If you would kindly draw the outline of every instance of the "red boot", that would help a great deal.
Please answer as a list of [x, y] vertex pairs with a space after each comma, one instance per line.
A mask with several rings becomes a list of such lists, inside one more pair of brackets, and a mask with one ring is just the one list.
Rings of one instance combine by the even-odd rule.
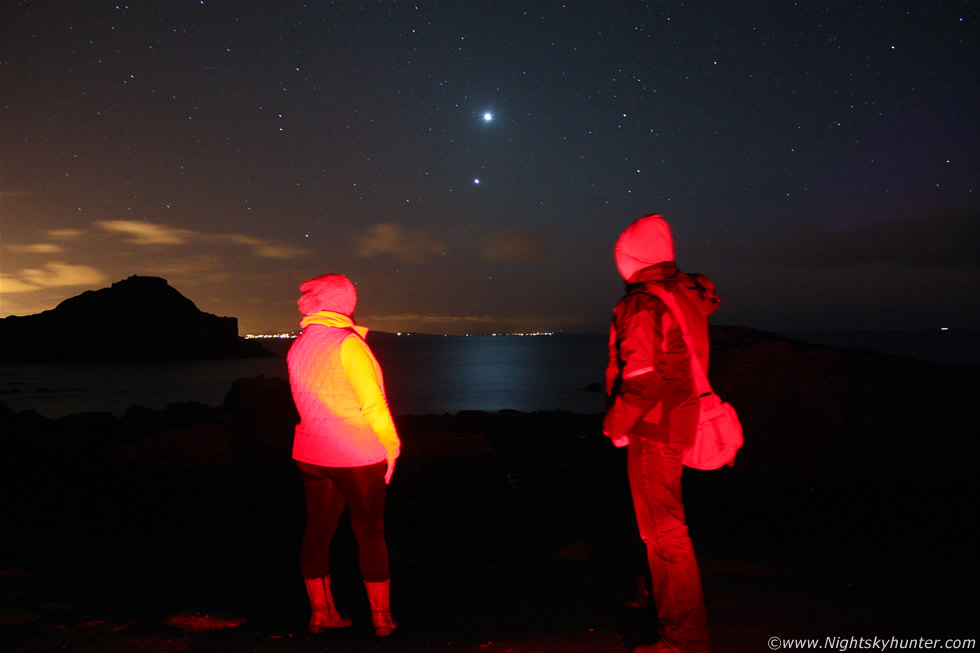
[[333, 599], [329, 575], [323, 578], [309, 579], [304, 579], [312, 610], [312, 615], [308, 627], [308, 631], [315, 634], [324, 632], [329, 629], [349, 627], [353, 621], [340, 616]]
[[370, 605], [373, 625], [377, 636], [390, 636], [397, 625], [392, 616], [390, 606], [390, 579], [379, 582], [364, 582]]

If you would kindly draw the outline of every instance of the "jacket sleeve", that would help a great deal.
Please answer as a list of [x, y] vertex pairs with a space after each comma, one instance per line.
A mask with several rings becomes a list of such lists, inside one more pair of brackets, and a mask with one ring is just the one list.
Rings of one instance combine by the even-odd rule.
[[[617, 364], [621, 370], [617, 383], [610, 388], [615, 390], [610, 408], [605, 417], [603, 430], [607, 435], [616, 436], [629, 434], [640, 420], [658, 408], [663, 388], [664, 365], [662, 316], [664, 307], [659, 300], [636, 298], [637, 305], [627, 307], [620, 314], [614, 326], [618, 347], [610, 346], [610, 353], [619, 357]], [[614, 361], [610, 360], [608, 369], [612, 369]]]
[[345, 339], [342, 345], [342, 359], [344, 368], [363, 415], [371, 426], [390, 459], [397, 458], [400, 452], [400, 443], [385, 395], [380, 367], [366, 343], [359, 336], [350, 336]]

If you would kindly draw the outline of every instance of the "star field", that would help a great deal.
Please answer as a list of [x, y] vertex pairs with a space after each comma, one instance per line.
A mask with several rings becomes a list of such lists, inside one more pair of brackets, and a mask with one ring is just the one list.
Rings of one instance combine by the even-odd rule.
[[241, 333], [296, 328], [298, 283], [324, 272], [344, 272], [359, 286], [358, 321], [378, 330], [447, 333], [556, 330], [601, 333], [622, 287], [611, 256], [615, 238], [631, 220], [656, 211], [672, 222], [680, 267], [710, 275], [724, 301], [715, 321], [773, 330], [980, 326], [966, 298], [980, 291], [977, 184], [977, 10], [968, 2], [809, 3], [781, 2], [474, 2], [9, 2], [0, 21], [0, 315], [30, 314], [51, 308], [63, 299], [134, 274], [162, 276], [205, 311], [239, 317]]

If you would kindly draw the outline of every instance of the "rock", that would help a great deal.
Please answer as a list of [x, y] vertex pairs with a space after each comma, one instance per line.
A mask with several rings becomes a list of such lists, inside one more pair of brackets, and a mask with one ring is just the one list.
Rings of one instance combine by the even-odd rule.
[[242, 358], [275, 356], [255, 342], [239, 337], [236, 317], [220, 317], [199, 311], [194, 303], [169, 286], [166, 280], [158, 277], [132, 276], [103, 289], [85, 292], [62, 302], [54, 309], [30, 316], [10, 316], [0, 320], [0, 362], [117, 362]]
[[747, 471], [799, 475], [900, 473], [914, 469], [919, 473], [940, 473], [945, 466], [964, 471], [976, 465], [978, 446], [970, 421], [971, 407], [980, 388], [980, 369], [973, 367], [950, 367], [902, 356], [886, 355], [870, 349], [846, 350], [775, 338], [761, 332], [713, 340], [709, 378], [715, 391], [736, 408], [744, 429], [745, 445], [736, 458], [736, 467]]
[[245, 440], [249, 458], [257, 462], [274, 460], [291, 464], [292, 439], [299, 416], [293, 401], [288, 381], [274, 377], [260, 376], [248, 379], [240, 379], [234, 382], [225, 397], [222, 407], [228, 421]]
[[148, 467], [168, 470], [193, 471], [218, 471], [232, 469], [238, 462], [240, 455], [239, 446], [234, 433], [226, 426], [203, 424], [160, 432], [124, 446], [110, 456], [109, 461], [114, 465]]

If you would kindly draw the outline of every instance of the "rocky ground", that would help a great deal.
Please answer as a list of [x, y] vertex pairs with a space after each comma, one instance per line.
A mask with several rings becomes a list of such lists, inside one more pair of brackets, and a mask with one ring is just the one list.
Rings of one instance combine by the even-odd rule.
[[[600, 416], [563, 413], [467, 413], [397, 418], [404, 451], [390, 489], [387, 520], [397, 632], [385, 641], [372, 636], [350, 528], [338, 533], [332, 561], [339, 605], [356, 623], [345, 632], [306, 635], [307, 603], [297, 564], [304, 517], [302, 487], [287, 454], [294, 415], [284, 381], [261, 378], [237, 382], [221, 407], [177, 404], [161, 412], [134, 407], [123, 419], [94, 413], [53, 420], [0, 408], [0, 524], [0, 649], [7, 651], [306, 651], [626, 651], [657, 639], [652, 609], [627, 607], [644, 564], [626, 486], [625, 455], [599, 436]], [[738, 343], [736, 339], [713, 367], [715, 385], [742, 413], [748, 440], [734, 468], [684, 474], [688, 518], [701, 565], [715, 651], [770, 651], [770, 638], [977, 638], [977, 445], [970, 404], [977, 388], [977, 370], [943, 368], [900, 359], [770, 342]]]

